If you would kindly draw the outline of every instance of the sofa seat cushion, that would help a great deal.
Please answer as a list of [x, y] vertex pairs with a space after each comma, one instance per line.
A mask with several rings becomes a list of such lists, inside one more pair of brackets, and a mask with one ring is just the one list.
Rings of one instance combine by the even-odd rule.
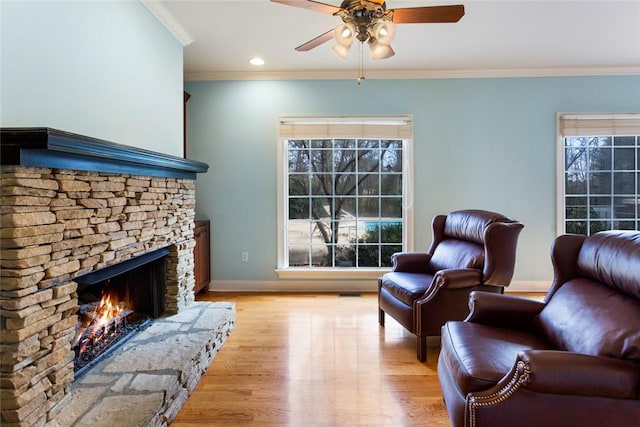
[[392, 295], [399, 300], [412, 307], [414, 301], [423, 295], [430, 286], [433, 279], [432, 275], [424, 273], [394, 272], [390, 272], [382, 276], [381, 286], [385, 289]]
[[450, 321], [442, 327], [440, 363], [445, 363], [447, 372], [451, 372], [462, 395], [477, 391], [484, 390], [496, 384], [514, 365], [518, 353], [527, 350], [545, 350], [552, 349], [548, 343], [532, 333], [468, 322]]
[[640, 301], [603, 284], [586, 278], [577, 278], [564, 283], [556, 292], [535, 320], [534, 324], [539, 334], [560, 350], [621, 359], [640, 361]]

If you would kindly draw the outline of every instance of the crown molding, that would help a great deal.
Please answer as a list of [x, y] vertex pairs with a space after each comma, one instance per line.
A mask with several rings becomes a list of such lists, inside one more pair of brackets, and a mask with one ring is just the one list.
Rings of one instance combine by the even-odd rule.
[[[416, 79], [495, 78], [543, 77], [609, 76], [640, 75], [640, 66], [630, 66], [628, 67], [578, 67], [556, 68], [506, 69], [456, 70], [395, 70], [385, 71], [365, 70], [365, 77], [370, 80], [379, 79], [396, 79], [401, 80]], [[226, 72], [185, 72], [184, 81], [259, 80], [356, 80], [355, 70], [329, 70], [327, 71], [304, 71]]]
[[194, 38], [188, 33], [171, 13], [157, 0], [139, 0], [151, 13], [183, 46], [187, 46], [194, 42]]

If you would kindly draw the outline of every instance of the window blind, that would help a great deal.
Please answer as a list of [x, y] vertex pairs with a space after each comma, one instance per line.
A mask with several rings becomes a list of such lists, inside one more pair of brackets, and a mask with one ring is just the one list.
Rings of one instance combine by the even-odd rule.
[[640, 135], [640, 113], [626, 113], [628, 114], [608, 115], [597, 114], [589, 115], [574, 115], [564, 114], [559, 116], [559, 132], [562, 137], [581, 136], [606, 136], [629, 135]]
[[324, 117], [320, 118], [292, 117], [281, 118], [279, 124], [280, 139], [324, 139], [347, 138], [397, 139], [402, 140], [411, 139], [413, 133], [412, 118], [408, 116], [399, 116], [395, 117]]

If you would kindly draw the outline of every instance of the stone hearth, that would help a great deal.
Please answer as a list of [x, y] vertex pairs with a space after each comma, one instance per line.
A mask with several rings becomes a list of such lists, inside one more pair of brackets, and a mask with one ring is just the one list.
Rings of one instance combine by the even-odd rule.
[[101, 361], [72, 385], [70, 396], [71, 402], [55, 418], [55, 425], [62, 427], [74, 425], [83, 425], [96, 427], [129, 426], [161, 427], [171, 423], [229, 335], [235, 324], [235, 305], [230, 303], [196, 302], [178, 314], [154, 320], [152, 325], [132, 338], [108, 357]]
[[75, 333], [78, 305], [76, 277], [125, 261], [161, 248], [169, 249], [165, 264], [165, 315], [180, 313], [194, 305], [194, 259], [195, 175], [208, 169], [206, 164], [49, 129], [2, 129], [0, 154], [2, 158], [2, 194], [0, 230], [0, 298], [1, 318], [0, 387], [2, 426], [24, 426], [56, 424], [55, 418], [70, 404], [74, 354], [70, 342]]

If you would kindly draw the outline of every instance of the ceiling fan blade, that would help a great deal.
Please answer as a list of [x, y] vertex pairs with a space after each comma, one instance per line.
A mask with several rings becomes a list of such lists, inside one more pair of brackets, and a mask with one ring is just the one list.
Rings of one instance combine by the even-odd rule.
[[303, 8], [319, 12], [333, 15], [334, 14], [342, 9], [338, 7], [320, 2], [311, 0], [270, 0], [273, 2], [287, 5], [297, 7]]
[[464, 15], [464, 5], [448, 5], [446, 6], [431, 6], [393, 9], [393, 23], [451, 23], [459, 21]]
[[330, 30], [315, 38], [295, 48], [296, 51], [308, 51], [324, 43], [333, 38], [334, 29], [330, 29]]

